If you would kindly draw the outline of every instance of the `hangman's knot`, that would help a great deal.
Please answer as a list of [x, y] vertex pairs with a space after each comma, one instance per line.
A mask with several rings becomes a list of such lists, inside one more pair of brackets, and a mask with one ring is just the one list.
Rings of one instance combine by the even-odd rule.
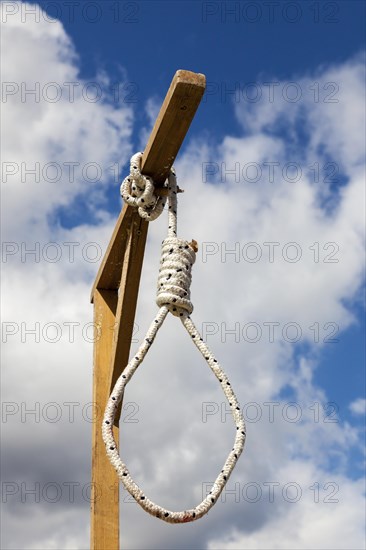
[[191, 243], [176, 237], [169, 237], [163, 240], [157, 290], [157, 295], [156, 302], [159, 307], [166, 306], [173, 315], [183, 317], [191, 314], [193, 310], [193, 305], [190, 299], [191, 269], [196, 257], [195, 247], [197, 243], [194, 241]]

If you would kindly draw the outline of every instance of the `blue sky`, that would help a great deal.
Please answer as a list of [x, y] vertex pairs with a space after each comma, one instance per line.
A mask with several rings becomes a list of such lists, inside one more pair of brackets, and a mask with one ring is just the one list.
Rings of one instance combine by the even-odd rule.
[[[206, 74], [207, 81], [215, 84], [209, 91], [215, 91], [217, 84], [221, 83], [231, 90], [237, 83], [244, 84], [275, 79], [292, 79], [317, 69], [324, 64], [341, 62], [362, 49], [364, 43], [363, 20], [365, 14], [363, 2], [356, 0], [336, 2], [295, 2], [293, 8], [289, 2], [257, 2], [244, 9], [248, 2], [148, 1], [127, 3], [107, 1], [99, 2], [99, 12], [91, 5], [83, 16], [82, 5], [67, 6], [60, 2], [58, 9], [50, 2], [39, 2], [51, 16], [58, 14], [67, 32], [71, 36], [80, 57], [80, 78], [93, 79], [98, 70], [105, 69], [114, 83], [121, 80], [120, 66], [127, 71], [128, 81], [135, 83], [139, 105], [152, 96], [164, 97], [168, 83], [177, 68], [185, 68]], [[192, 133], [207, 131], [216, 141], [228, 132], [236, 134], [239, 130], [230, 105], [229, 93], [224, 104], [216, 93], [208, 96], [205, 108], [200, 110], [192, 127]], [[220, 115], [216, 112], [220, 105]]]
[[[80, 76], [89, 80], [103, 67], [117, 82], [119, 78], [118, 65], [127, 70], [129, 80], [138, 85], [138, 97], [141, 102], [154, 95], [161, 97], [165, 94], [167, 84], [177, 68], [185, 68], [206, 74], [208, 82], [223, 83], [230, 89], [237, 82], [243, 84], [271, 79], [292, 79], [317, 69], [320, 65], [344, 61], [362, 48], [364, 43], [363, 20], [365, 14], [363, 2], [356, 0], [336, 2], [297, 2], [293, 8], [289, 2], [258, 2], [244, 10], [246, 2], [237, 2], [163, 1], [157, 2], [149, 0], [130, 4], [121, 2], [118, 13], [115, 1], [100, 2], [100, 13], [90, 8], [83, 18], [81, 7], [74, 6], [74, 16], [62, 5], [61, 19], [80, 56]], [[204, 111], [199, 111], [192, 132], [199, 132], [204, 118], [204, 128], [218, 140], [225, 134], [238, 132], [228, 94], [226, 105], [220, 104], [220, 115], [217, 114], [218, 101], [208, 100]], [[45, 2], [40, 6], [49, 4], [49, 14], [55, 14], [50, 4]], [[85, 19], [98, 20], [94, 24]]]
[[[231, 378], [242, 406], [254, 402], [263, 414], [259, 422], [248, 421], [248, 442], [229, 485], [248, 483], [298, 483], [303, 496], [295, 505], [280, 497], [271, 502], [264, 497], [255, 505], [244, 500], [219, 502], [207, 518], [175, 532], [128, 503], [121, 506], [121, 548], [283, 549], [361, 549], [364, 544], [363, 494], [365, 389], [364, 247], [365, 86], [365, 4], [359, 1], [245, 2], [158, 1], [114, 2], [60, 2], [1, 2], [3, 64], [2, 127], [3, 352], [2, 399], [5, 403], [3, 431], [8, 443], [2, 457], [4, 481], [17, 489], [3, 498], [3, 548], [88, 548], [89, 504], [82, 493], [72, 503], [63, 495], [59, 502], [24, 500], [22, 484], [88, 482], [90, 469], [90, 425], [80, 413], [74, 422], [67, 421], [65, 402], [79, 402], [80, 410], [91, 401], [92, 343], [84, 330], [93, 317], [88, 295], [100, 261], [89, 260], [85, 250], [104, 252], [121, 206], [119, 186], [132, 153], [143, 148], [175, 70], [190, 69], [206, 74], [207, 90], [176, 162], [179, 184], [187, 191], [179, 197], [179, 234], [199, 241], [199, 251], [193, 274], [194, 319]], [[138, 423], [123, 423], [126, 461], [149, 493], [178, 509], [200, 499], [201, 482], [213, 476], [230, 442], [230, 426], [217, 414], [202, 422], [204, 403], [214, 403], [219, 411], [223, 399], [203, 368], [198, 372], [197, 357], [178, 326], [169, 318], [125, 399], [138, 405]], [[165, 213], [150, 228], [136, 320], [136, 346], [156, 311], [155, 292], [160, 243], [166, 229]], [[23, 415], [22, 410], [55, 402], [63, 415], [58, 423]], [[301, 422], [295, 424], [283, 416], [293, 401], [301, 412]], [[330, 504], [324, 499], [326, 483], [336, 484], [339, 502]], [[247, 243], [254, 243], [262, 257], [254, 263], [247, 254]], [[258, 327], [262, 334], [256, 343], [249, 342], [248, 325]], [[45, 170], [49, 163], [57, 165], [61, 175], [53, 182]], [[321, 503], [316, 504], [309, 486], [323, 486]], [[44, 98], [54, 84], [61, 93], [59, 102]], [[61, 335], [52, 343], [46, 329], [51, 322]], [[39, 101], [21, 91], [39, 84]], [[101, 171], [95, 179], [83, 170], [90, 163]], [[277, 403], [274, 422], [268, 420], [268, 402]], [[326, 422], [330, 404], [335, 404], [335, 423]], [[135, 440], [146, 443], [143, 456], [135, 453]], [[26, 171], [40, 164], [39, 182]], [[274, 341], [270, 341], [267, 323], [276, 323]], [[78, 162], [73, 181], [65, 165]], [[201, 448], [209, 448], [210, 464], [203, 463]], [[46, 256], [52, 248], [61, 254], [56, 262]], [[86, 90], [102, 92], [98, 101], [91, 100]], [[38, 323], [39, 338], [26, 333]], [[19, 513], [24, 518], [25, 532], [18, 530]], [[272, 261], [266, 242], [276, 243]], [[166, 479], [161, 474], [159, 458], [164, 458]], [[75, 322], [75, 338], [65, 329]], [[295, 329], [302, 331], [299, 339], [291, 343]], [[173, 425], [186, 419], [177, 435]], [[337, 342], [325, 341], [334, 329]], [[65, 243], [74, 243], [74, 259]], [[301, 253], [297, 262], [291, 260], [294, 251]], [[73, 102], [67, 82], [75, 87]], [[47, 513], [47, 521], [33, 519]], [[172, 422], [161, 421], [171, 413]], [[164, 377], [165, 387], [155, 384]]]

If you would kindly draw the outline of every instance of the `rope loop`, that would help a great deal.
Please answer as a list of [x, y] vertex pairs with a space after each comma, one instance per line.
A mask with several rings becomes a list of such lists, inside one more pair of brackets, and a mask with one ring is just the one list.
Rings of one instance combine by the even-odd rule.
[[[168, 178], [168, 197], [169, 203], [168, 216], [169, 222], [167, 239], [163, 240], [157, 288], [157, 296], [156, 300], [159, 310], [136, 354], [130, 361], [116, 382], [107, 404], [103, 420], [102, 434], [108, 456], [124, 486], [146, 512], [164, 521], [171, 523], [184, 523], [194, 521], [206, 514], [217, 501], [229, 478], [244, 448], [246, 433], [244, 419], [238, 402], [227, 376], [197, 330], [190, 316], [193, 310], [193, 305], [190, 298], [191, 270], [196, 258], [197, 244], [194, 240], [190, 243], [177, 237], [177, 184], [175, 172], [172, 168]], [[209, 493], [200, 504], [191, 509], [177, 512], [168, 510], [151, 501], [133, 479], [127, 467], [121, 459], [113, 433], [113, 426], [116, 414], [126, 386], [139, 366], [143, 361], [166, 317], [169, 312], [178, 317], [195, 345], [218, 380], [229, 405], [236, 429], [234, 444], [226, 460]], [[155, 219], [164, 207], [164, 200], [154, 196], [152, 179], [140, 173], [142, 153], [138, 153], [131, 158], [131, 175], [124, 180], [120, 191], [127, 203], [138, 208], [139, 215], [148, 220]]]
[[132, 156], [130, 162], [130, 174], [123, 181], [121, 185], [120, 192], [122, 197], [130, 206], [137, 207], [140, 216], [148, 221], [154, 221], [162, 212], [165, 205], [165, 197], [156, 196], [154, 192], [154, 184], [152, 179], [148, 176], [141, 174], [141, 164], [143, 152], [139, 152]]

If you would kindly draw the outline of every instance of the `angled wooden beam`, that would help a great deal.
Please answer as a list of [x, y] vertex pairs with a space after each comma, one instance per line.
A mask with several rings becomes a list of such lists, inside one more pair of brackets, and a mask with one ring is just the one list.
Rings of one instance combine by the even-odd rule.
[[[185, 70], [178, 70], [175, 74], [161, 108], [144, 152], [142, 160], [142, 172], [152, 177], [157, 186], [162, 186], [168, 175], [202, 98], [205, 88], [205, 76]], [[135, 208], [125, 205], [118, 219], [111, 239], [100, 267], [91, 292], [91, 301], [93, 301], [94, 291], [98, 288], [117, 290], [119, 287], [123, 257], [126, 247], [126, 229], [138, 215]]]
[[124, 204], [116, 224], [110, 241], [98, 271], [98, 273], [91, 292], [91, 302], [93, 302], [96, 289], [114, 290], [115, 292], [119, 287], [124, 256], [128, 238], [128, 230], [131, 225], [135, 209]]
[[206, 80], [204, 75], [182, 70], [178, 70], [175, 74], [159, 113], [142, 158], [142, 173], [152, 177], [156, 185], [163, 185], [168, 175], [193, 119], [204, 92]]
[[[148, 222], [142, 220], [135, 209], [125, 205], [120, 214], [93, 286], [91, 296], [95, 312], [95, 322], [100, 334], [94, 345], [93, 401], [97, 418], [93, 425], [92, 476], [95, 497], [92, 501], [91, 514], [91, 550], [117, 550], [119, 546], [119, 501], [115, 486], [117, 478], [107, 458], [101, 433], [101, 413], [104, 409], [111, 389], [128, 362], [148, 226]], [[142, 160], [142, 173], [151, 176], [158, 187], [163, 185], [188, 130], [205, 90], [205, 76], [188, 71], [178, 70], [175, 75], [165, 98], [144, 152]], [[113, 429], [118, 437], [118, 419]], [[98, 490], [102, 496], [98, 497]]]
[[[156, 185], [162, 185], [166, 179], [190, 125], [204, 92], [206, 78], [202, 75], [180, 70], [175, 75], [163, 103], [143, 155], [142, 160], [142, 172], [152, 177]], [[110, 373], [110, 389], [112, 390], [116, 381], [128, 362], [131, 341], [146, 240], [148, 227], [148, 222], [143, 221], [134, 208], [130, 222], [128, 246], [126, 244], [123, 266], [119, 283], [119, 296], [117, 310], [115, 334]], [[106, 267], [110, 263], [106, 259]]]

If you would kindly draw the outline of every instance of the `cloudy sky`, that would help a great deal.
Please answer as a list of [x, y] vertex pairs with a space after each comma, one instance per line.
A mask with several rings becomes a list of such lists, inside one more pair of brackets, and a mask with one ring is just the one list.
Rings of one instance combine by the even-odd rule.
[[[157, 2], [62, 2], [37, 3], [1, 2], [2, 76], [1, 174], [2, 264], [2, 362], [1, 547], [5, 549], [88, 549], [91, 468], [93, 313], [88, 294], [121, 207], [119, 186], [132, 153], [143, 148], [174, 72], [182, 68], [206, 74], [208, 89], [175, 164], [179, 183], [186, 193], [179, 195], [179, 236], [200, 243], [192, 282], [193, 320], [230, 377], [247, 421], [246, 448], [219, 501], [208, 515], [195, 523], [173, 526], [151, 518], [121, 490], [121, 549], [364, 549], [364, 417], [365, 413], [364, 344], [364, 226], [365, 128], [364, 4], [360, 2]], [[168, 318], [140, 369], [126, 390], [121, 425], [121, 453], [134, 477], [153, 500], [175, 511], [194, 506], [202, 499], [230, 450], [235, 431], [220, 388], [176, 318]], [[168, 228], [165, 213], [150, 226], [131, 351], [136, 350], [156, 311], [155, 292], [161, 242]]]

